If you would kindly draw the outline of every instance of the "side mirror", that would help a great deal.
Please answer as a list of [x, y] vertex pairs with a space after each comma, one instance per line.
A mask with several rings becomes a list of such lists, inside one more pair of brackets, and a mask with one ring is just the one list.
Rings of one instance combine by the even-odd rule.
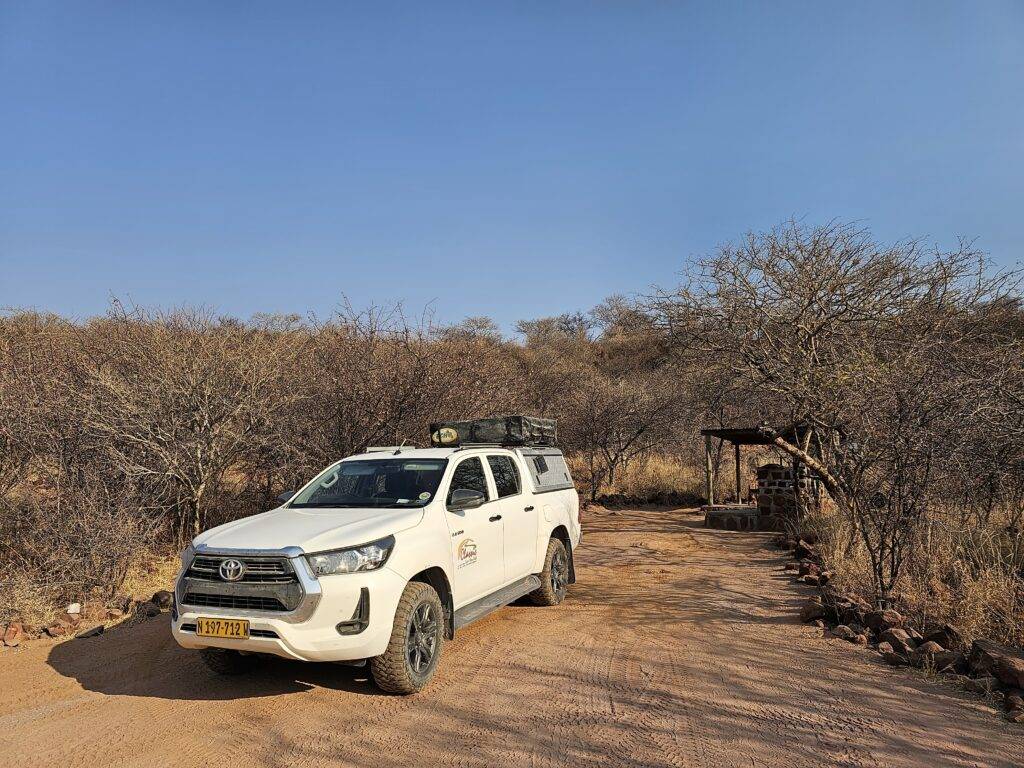
[[477, 490], [465, 489], [457, 489], [453, 491], [451, 499], [447, 507], [451, 511], [458, 511], [480, 507], [486, 500], [484, 494]]
[[282, 504], [287, 502], [295, 495], [296, 491], [285, 491], [277, 496], [277, 500]]

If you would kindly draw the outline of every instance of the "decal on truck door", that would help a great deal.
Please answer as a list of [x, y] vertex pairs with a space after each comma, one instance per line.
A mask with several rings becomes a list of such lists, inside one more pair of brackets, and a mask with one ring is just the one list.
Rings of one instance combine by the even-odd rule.
[[457, 555], [458, 559], [457, 568], [473, 564], [477, 559], [477, 544], [470, 538], [466, 538], [459, 542], [457, 550]]

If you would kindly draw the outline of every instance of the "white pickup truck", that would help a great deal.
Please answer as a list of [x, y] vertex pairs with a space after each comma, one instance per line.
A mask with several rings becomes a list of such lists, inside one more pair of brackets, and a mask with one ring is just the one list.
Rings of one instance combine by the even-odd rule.
[[410, 693], [421, 690], [434, 675], [445, 644], [459, 628], [525, 595], [536, 605], [557, 605], [575, 579], [573, 552], [581, 537], [578, 497], [561, 452], [556, 448], [469, 445], [420, 449], [391, 448], [352, 456], [330, 466], [276, 509], [217, 527], [200, 534], [183, 553], [172, 615], [172, 635], [182, 647], [200, 649], [207, 665], [218, 673], [233, 674], [251, 669], [263, 653], [307, 661], [369, 662], [375, 683], [387, 692]]

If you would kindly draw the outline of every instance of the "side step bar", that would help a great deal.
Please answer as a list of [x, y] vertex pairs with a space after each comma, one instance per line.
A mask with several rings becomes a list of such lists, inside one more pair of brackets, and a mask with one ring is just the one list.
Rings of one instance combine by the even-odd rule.
[[454, 615], [454, 628], [459, 629], [475, 621], [533, 591], [541, 586], [541, 582], [538, 576], [530, 575], [504, 587], [457, 610]]

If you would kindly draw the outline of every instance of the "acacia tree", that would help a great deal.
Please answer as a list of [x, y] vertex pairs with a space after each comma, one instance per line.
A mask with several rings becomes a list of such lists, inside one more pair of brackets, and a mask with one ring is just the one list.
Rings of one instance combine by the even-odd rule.
[[231, 469], [275, 437], [270, 427], [275, 415], [289, 404], [288, 390], [280, 386], [279, 377], [289, 366], [275, 355], [280, 351], [259, 333], [233, 322], [218, 322], [206, 312], [182, 310], [165, 314], [148, 314], [114, 305], [107, 319], [90, 327], [81, 337], [90, 354], [83, 396], [85, 430], [101, 445], [107, 462], [134, 488], [141, 511], [172, 518], [171, 528], [180, 544], [204, 529], [209, 510]]
[[292, 421], [298, 426], [289, 439], [298, 442], [315, 466], [364, 449], [369, 445], [422, 444], [429, 432], [429, 422], [445, 418], [492, 415], [516, 406], [518, 358], [503, 348], [504, 344], [494, 333], [493, 326], [476, 319], [455, 328], [435, 328], [427, 318], [413, 324], [402, 313], [400, 307], [355, 311], [346, 306], [325, 322], [314, 324], [304, 347], [302, 363], [292, 381], [300, 395]]
[[594, 500], [604, 484], [612, 485], [632, 460], [670, 444], [683, 413], [685, 377], [666, 363], [665, 335], [642, 305], [613, 296], [586, 316], [577, 313], [519, 323], [517, 329], [525, 338], [525, 381], [529, 389], [529, 410], [559, 418], [559, 437], [567, 452], [584, 464], [590, 498]]
[[704, 340], [705, 350], [743, 377], [751, 393], [768, 392], [776, 402], [771, 412], [757, 415], [775, 420], [781, 412], [805, 426], [798, 441], [790, 441], [767, 425], [762, 429], [776, 447], [813, 469], [870, 554], [878, 598], [887, 599], [899, 577], [907, 544], [934, 500], [929, 494], [937, 475], [949, 469], [940, 462], [951, 427], [950, 414], [964, 395], [963, 380], [948, 362], [978, 340], [982, 328], [974, 319], [979, 308], [1010, 290], [1006, 276], [988, 277], [984, 260], [966, 244], [949, 253], [924, 250], [916, 241], [880, 247], [862, 229], [838, 223], [808, 229], [792, 223], [768, 233], [747, 236], [738, 246], [727, 246], [702, 263], [687, 285], [655, 302], [666, 326], [675, 337]]

